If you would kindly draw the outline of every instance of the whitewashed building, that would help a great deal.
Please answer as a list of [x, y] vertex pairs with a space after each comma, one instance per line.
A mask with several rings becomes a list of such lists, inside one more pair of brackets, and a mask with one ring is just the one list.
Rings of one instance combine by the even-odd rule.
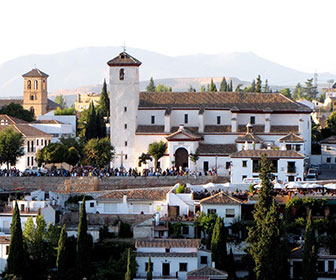
[[[159, 161], [160, 168], [165, 169], [174, 166], [200, 172], [216, 169], [219, 175], [230, 175], [230, 155], [242, 149], [249, 144], [254, 147], [259, 145], [261, 149], [269, 148], [278, 148], [284, 141], [284, 136], [293, 134], [303, 139], [300, 150], [304, 156], [309, 157], [311, 152], [311, 109], [278, 93], [207, 92], [139, 92], [139, 71], [140, 61], [123, 51], [116, 57], [108, 62], [110, 72], [111, 144], [115, 147], [116, 157], [112, 165], [116, 167], [135, 168], [138, 164], [138, 157], [143, 153], [147, 153], [149, 144], [160, 141], [167, 143], [167, 150], [165, 154]], [[191, 161], [189, 155], [198, 151], [200, 156], [195, 167]], [[252, 138], [247, 136], [251, 140], [245, 140], [248, 133], [253, 134]]]
[[209, 251], [200, 249], [201, 243], [199, 239], [152, 239], [148, 240], [137, 240], [135, 245], [136, 249], [136, 260], [138, 267], [135, 279], [139, 280], [146, 279], [149, 256], [151, 260], [153, 272], [153, 279], [159, 279], [166, 278], [178, 280], [186, 279], [188, 271], [189, 272], [205, 266], [211, 266], [211, 252]]
[[329, 137], [328, 138], [321, 141], [321, 163], [324, 164], [336, 164], [336, 136], [334, 135]]
[[0, 273], [4, 272], [5, 269], [7, 264], [7, 260], [9, 252], [10, 239], [10, 235], [0, 235]]

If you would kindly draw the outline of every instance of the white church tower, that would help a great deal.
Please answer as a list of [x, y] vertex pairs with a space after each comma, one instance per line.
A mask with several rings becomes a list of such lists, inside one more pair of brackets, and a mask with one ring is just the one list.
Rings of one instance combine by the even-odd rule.
[[112, 146], [115, 148], [115, 158], [113, 164], [113, 168], [119, 168], [122, 166], [127, 169], [130, 168], [135, 168], [137, 165], [137, 161], [135, 153], [135, 136], [137, 121], [136, 121], [139, 102], [139, 67], [142, 63], [124, 51], [108, 62], [110, 69], [110, 136]]

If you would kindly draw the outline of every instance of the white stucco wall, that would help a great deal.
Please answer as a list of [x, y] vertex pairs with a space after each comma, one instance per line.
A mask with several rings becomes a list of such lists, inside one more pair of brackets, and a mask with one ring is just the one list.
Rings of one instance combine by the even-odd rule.
[[[233, 205], [227, 204], [220, 204], [222, 205], [216, 204], [209, 204], [201, 203], [201, 211], [208, 215], [208, 209], [215, 209], [218, 216], [219, 216], [222, 218], [224, 218], [224, 222], [225, 226], [230, 226], [232, 222], [236, 220], [240, 220], [241, 216], [241, 205], [231, 204]], [[226, 217], [226, 210], [229, 209], [234, 209], [234, 217], [232, 218], [230, 217]]]

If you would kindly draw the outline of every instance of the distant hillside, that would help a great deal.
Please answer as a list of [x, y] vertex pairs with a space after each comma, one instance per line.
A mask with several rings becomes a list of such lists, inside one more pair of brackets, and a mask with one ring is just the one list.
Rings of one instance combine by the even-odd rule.
[[[197, 82], [197, 77], [236, 77], [244, 81], [250, 81], [260, 74], [263, 80], [268, 79], [271, 85], [286, 86], [293, 86], [298, 82], [304, 82], [307, 78], [311, 78], [314, 74], [297, 71], [262, 58], [250, 52], [237, 52], [224, 54], [210, 55], [201, 54], [172, 57], [141, 49], [130, 48], [126, 51], [143, 62], [140, 73], [140, 81], [147, 81], [152, 75], [157, 82], [160, 78], [172, 83], [175, 90], [189, 87], [190, 79], [185, 77], [191, 77], [196, 84], [202, 84], [202, 78]], [[17, 96], [23, 95], [23, 80], [21, 76], [36, 66], [43, 71], [49, 74], [48, 85], [49, 92], [54, 92], [58, 90], [71, 89], [93, 85], [101, 84], [104, 78], [108, 78], [108, 67], [106, 62], [117, 55], [121, 51], [120, 47], [87, 47], [49, 55], [32, 55], [16, 58], [0, 65], [0, 97]], [[318, 80], [325, 83], [327, 79], [336, 79], [336, 76], [328, 73], [321, 73]]]

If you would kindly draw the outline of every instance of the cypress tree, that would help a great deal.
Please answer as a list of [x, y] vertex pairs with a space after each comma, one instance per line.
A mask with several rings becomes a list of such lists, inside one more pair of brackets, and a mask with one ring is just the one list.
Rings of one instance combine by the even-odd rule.
[[17, 202], [16, 201], [13, 213], [11, 228], [11, 237], [9, 251], [9, 256], [8, 254], [6, 273], [21, 277], [24, 275], [25, 269], [25, 253], [23, 245], [23, 240], [21, 224], [20, 214]]
[[212, 77], [211, 80], [209, 91], [213, 92], [217, 92], [216, 84], [214, 83]]
[[228, 88], [228, 86], [225, 78], [224, 76], [220, 85], [220, 91], [223, 92], [229, 91]]
[[104, 81], [102, 89], [99, 103], [100, 107], [100, 108], [102, 112], [103, 117], [107, 117], [107, 119], [110, 115], [110, 100], [107, 91], [107, 86], [105, 78]]
[[92, 242], [92, 240], [90, 240], [90, 236], [92, 238], [87, 232], [87, 219], [85, 205], [85, 197], [84, 197], [82, 202], [80, 215], [78, 228], [77, 245], [77, 274], [79, 279], [82, 279], [84, 277], [88, 278], [89, 276], [90, 257]]
[[254, 78], [253, 80], [250, 88], [250, 92], [255, 92], [256, 90], [256, 84]]
[[152, 280], [152, 268], [151, 263], [151, 259], [149, 256], [148, 261], [148, 266], [147, 271], [146, 280]]
[[256, 87], [255, 91], [259, 93], [261, 92], [262, 86], [261, 85], [262, 83], [260, 75], [258, 75], [256, 81], [257, 79]]
[[226, 237], [225, 230], [223, 222], [223, 218], [217, 217], [216, 223], [214, 227], [211, 243], [212, 260], [215, 262], [215, 266], [217, 269], [224, 270], [226, 269], [227, 252], [226, 245]]
[[59, 238], [57, 250], [57, 255], [56, 266], [58, 269], [58, 274], [61, 276], [65, 275], [64, 274], [66, 265], [65, 260], [65, 251], [66, 247], [65, 246], [67, 237], [66, 228], [64, 224]]
[[229, 87], [229, 91], [232, 92], [233, 90], [233, 86], [231, 78], [230, 80]]
[[146, 91], [149, 92], [155, 92], [156, 86], [155, 88], [155, 84], [152, 76], [150, 79], [150, 81], [147, 87], [146, 86]]
[[131, 262], [131, 248], [128, 248], [127, 266], [127, 270], [125, 274], [125, 280], [132, 280]]
[[87, 140], [98, 137], [97, 136], [97, 117], [95, 109], [93, 102], [91, 102], [89, 107], [88, 114], [88, 119], [87, 121], [85, 135]]
[[303, 265], [303, 279], [306, 280], [314, 280], [316, 279], [316, 275], [317, 253], [317, 246], [313, 227], [312, 222], [312, 214], [310, 209], [305, 232], [304, 244]]

